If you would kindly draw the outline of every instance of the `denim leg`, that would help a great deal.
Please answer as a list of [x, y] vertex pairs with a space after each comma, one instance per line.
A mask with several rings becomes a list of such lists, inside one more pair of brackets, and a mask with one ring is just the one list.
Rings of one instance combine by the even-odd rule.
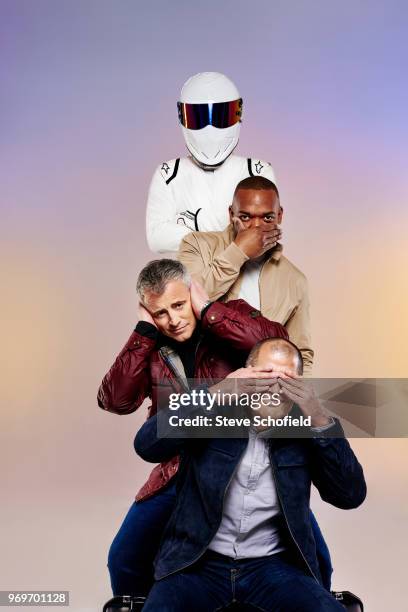
[[319, 526], [313, 512], [310, 510], [311, 525], [316, 544], [316, 552], [323, 584], [323, 585], [329, 592], [331, 588], [331, 578], [333, 570], [329, 550]]
[[323, 586], [297, 568], [291, 565], [286, 559], [284, 554], [278, 554], [267, 557], [244, 561], [237, 573], [236, 580], [237, 597], [240, 602], [250, 604], [265, 612], [344, 612], [344, 609]]
[[133, 503], [110, 547], [108, 558], [108, 566], [110, 574], [112, 590], [114, 595], [123, 595], [146, 596], [153, 583], [153, 562], [157, 553], [162, 533], [174, 507], [176, 497], [175, 484], [171, 483], [166, 488], [147, 500]]
[[234, 599], [231, 584], [231, 567], [230, 560], [226, 557], [208, 552], [203, 555], [202, 559], [185, 570], [173, 574], [156, 582], [150, 592], [147, 600], [143, 608], [143, 612], [216, 612], [224, 609]]

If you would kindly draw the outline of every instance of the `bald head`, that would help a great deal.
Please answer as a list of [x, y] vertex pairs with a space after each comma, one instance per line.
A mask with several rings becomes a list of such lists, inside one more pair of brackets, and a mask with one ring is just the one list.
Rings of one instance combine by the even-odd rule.
[[279, 338], [268, 338], [257, 343], [252, 349], [248, 357], [246, 365], [260, 367], [267, 369], [272, 369], [276, 371], [291, 370], [299, 375], [303, 374], [303, 361], [302, 356], [298, 348], [290, 341]]

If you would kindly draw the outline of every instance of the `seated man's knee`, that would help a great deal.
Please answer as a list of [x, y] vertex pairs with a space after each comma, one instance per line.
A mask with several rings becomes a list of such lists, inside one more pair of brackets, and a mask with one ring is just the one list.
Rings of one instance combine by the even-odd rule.
[[335, 600], [331, 593], [319, 585], [314, 585], [314, 588], [309, 588], [305, 587], [303, 593], [303, 598], [301, 595], [302, 609], [306, 612], [344, 612], [344, 608], [339, 602]]
[[120, 545], [114, 540], [111, 545], [109, 549], [108, 556], [107, 565], [110, 572], [114, 571], [120, 566], [122, 561], [121, 559], [122, 553]]

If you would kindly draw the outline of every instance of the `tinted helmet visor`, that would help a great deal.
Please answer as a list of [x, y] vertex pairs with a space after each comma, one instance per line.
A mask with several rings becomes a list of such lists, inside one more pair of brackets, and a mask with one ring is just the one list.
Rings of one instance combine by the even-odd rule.
[[209, 125], [218, 128], [227, 128], [232, 126], [241, 121], [242, 111], [242, 98], [233, 101], [214, 103], [194, 104], [178, 102], [177, 104], [180, 123], [187, 129], [199, 130]]

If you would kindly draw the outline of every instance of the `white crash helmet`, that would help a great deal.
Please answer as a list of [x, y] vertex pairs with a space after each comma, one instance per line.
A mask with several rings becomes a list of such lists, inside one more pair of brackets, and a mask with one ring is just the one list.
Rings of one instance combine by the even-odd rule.
[[242, 100], [234, 83], [223, 74], [215, 72], [204, 72], [192, 76], [183, 86], [178, 104], [179, 118], [187, 148], [196, 161], [203, 167], [216, 167], [223, 163], [232, 152], [238, 143], [242, 110]]

